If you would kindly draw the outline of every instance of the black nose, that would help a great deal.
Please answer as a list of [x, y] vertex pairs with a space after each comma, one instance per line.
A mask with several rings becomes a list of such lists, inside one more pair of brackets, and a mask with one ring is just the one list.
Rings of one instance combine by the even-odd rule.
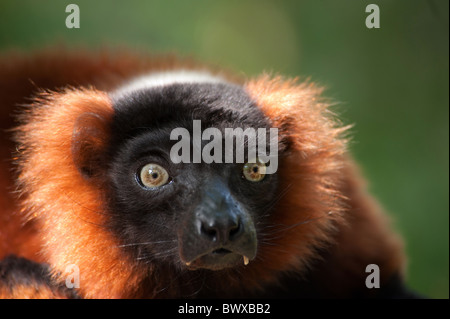
[[225, 245], [235, 240], [238, 240], [243, 231], [239, 216], [232, 211], [228, 210], [213, 213], [204, 211], [197, 214], [198, 234], [205, 240], [207, 240], [215, 244], [220, 244]]

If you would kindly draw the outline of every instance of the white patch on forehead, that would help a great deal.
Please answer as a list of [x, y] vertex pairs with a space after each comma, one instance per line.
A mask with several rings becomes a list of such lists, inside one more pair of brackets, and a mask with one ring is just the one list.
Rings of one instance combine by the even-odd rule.
[[129, 93], [145, 89], [170, 85], [175, 84], [205, 83], [228, 83], [225, 79], [219, 76], [204, 71], [176, 70], [175, 71], [161, 72], [157, 72], [135, 78], [129, 82], [112, 92], [112, 96], [115, 98], [119, 98]]

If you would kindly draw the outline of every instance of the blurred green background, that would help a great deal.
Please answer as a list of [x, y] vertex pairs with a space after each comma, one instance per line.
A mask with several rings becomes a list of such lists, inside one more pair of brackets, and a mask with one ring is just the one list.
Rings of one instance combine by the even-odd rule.
[[[184, 55], [191, 55], [251, 76], [266, 70], [290, 76], [308, 77], [328, 87], [327, 95], [338, 102], [337, 110], [345, 123], [354, 123], [352, 150], [370, 183], [370, 189], [379, 199], [393, 218], [396, 227], [405, 237], [409, 259], [408, 282], [415, 290], [432, 298], [449, 298], [449, 4], [448, 0], [369, 0], [239, 1], [235, 0], [219, 1], [194, 0], [188, 1], [128, 1], [0, 0], [0, 50], [19, 48], [27, 50], [57, 43], [95, 47], [106, 45], [117, 45], [160, 52], [177, 52]], [[81, 13], [81, 29], [67, 29], [65, 8], [70, 3], [78, 3]], [[381, 29], [369, 29], [365, 27], [366, 7], [371, 2], [380, 7]]]

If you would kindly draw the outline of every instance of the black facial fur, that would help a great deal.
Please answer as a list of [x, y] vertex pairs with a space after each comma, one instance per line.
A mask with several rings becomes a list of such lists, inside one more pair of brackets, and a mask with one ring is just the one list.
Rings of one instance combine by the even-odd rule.
[[[111, 228], [122, 241], [123, 247], [145, 264], [157, 259], [159, 263], [169, 263], [178, 267], [185, 267], [190, 260], [182, 260], [179, 255], [184, 251], [184, 256], [198, 252], [190, 250], [186, 253], [186, 246], [195, 247], [201, 244], [201, 239], [190, 235], [200, 223], [192, 219], [198, 218], [199, 212], [209, 205], [205, 195], [213, 180], [224, 186], [220, 188], [224, 197], [230, 196], [232, 205], [227, 211], [232, 215], [238, 214], [241, 225], [241, 230], [247, 232], [234, 244], [225, 247], [241, 252], [239, 245], [246, 241], [244, 252], [251, 251], [251, 231], [257, 238], [258, 227], [267, 216], [269, 208], [275, 197], [277, 186], [276, 174], [268, 175], [261, 181], [256, 183], [246, 180], [242, 175], [243, 164], [226, 164], [186, 163], [174, 164], [169, 157], [171, 147], [178, 141], [170, 141], [170, 133], [174, 128], [183, 127], [192, 133], [192, 120], [201, 120], [202, 130], [213, 126], [223, 132], [225, 128], [270, 128], [270, 123], [240, 86], [228, 84], [203, 84], [176, 84], [137, 91], [121, 97], [114, 101], [115, 114], [113, 119], [111, 145], [108, 153], [109, 209], [113, 215], [111, 219]], [[149, 163], [155, 163], [166, 169], [170, 177], [168, 184], [153, 189], [147, 189], [140, 185], [137, 176], [139, 169]], [[207, 260], [205, 268], [218, 269], [237, 263], [237, 258], [231, 258], [210, 266]], [[203, 242], [205, 251], [214, 250], [215, 244]], [[220, 248], [214, 251], [227, 253], [228, 249]], [[203, 268], [201, 263], [195, 267]]]

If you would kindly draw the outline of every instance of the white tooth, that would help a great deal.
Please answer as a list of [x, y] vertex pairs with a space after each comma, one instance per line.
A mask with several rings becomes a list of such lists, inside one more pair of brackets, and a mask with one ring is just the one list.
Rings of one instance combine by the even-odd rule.
[[245, 256], [243, 256], [244, 264], [244, 265], [248, 265], [249, 261], [249, 258]]

